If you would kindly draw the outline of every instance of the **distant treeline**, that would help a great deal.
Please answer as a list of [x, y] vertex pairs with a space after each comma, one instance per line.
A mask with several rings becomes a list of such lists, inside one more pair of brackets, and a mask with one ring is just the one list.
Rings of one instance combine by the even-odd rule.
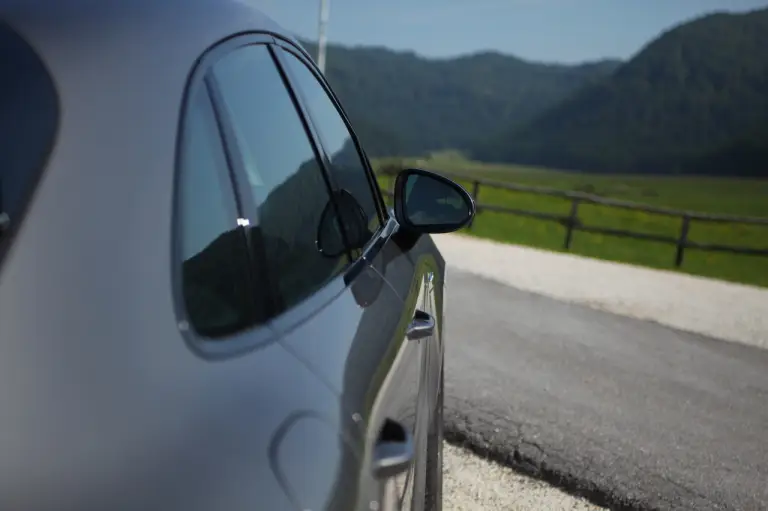
[[[371, 156], [413, 156], [448, 148], [457, 149], [479, 160], [528, 164], [585, 171], [768, 177], [768, 8], [744, 14], [712, 14], [673, 28], [650, 43], [628, 62], [604, 61], [573, 66], [533, 63], [496, 53], [482, 53], [451, 59], [425, 59], [413, 54], [378, 48], [329, 47], [327, 76], [342, 100]], [[314, 56], [314, 45], [305, 44]]]

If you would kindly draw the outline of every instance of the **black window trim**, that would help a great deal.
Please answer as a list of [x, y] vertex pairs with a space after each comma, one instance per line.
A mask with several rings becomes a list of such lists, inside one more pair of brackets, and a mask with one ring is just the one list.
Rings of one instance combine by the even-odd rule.
[[[305, 105], [306, 103], [300, 95], [300, 91], [294, 87], [287, 67], [281, 60], [282, 56], [279, 51], [275, 51], [275, 44], [269, 44], [269, 51], [275, 66], [290, 97], [297, 115], [300, 119], [316, 160], [322, 173], [324, 183], [328, 192], [329, 200], [333, 206], [338, 219], [341, 215], [334, 199], [334, 192], [337, 188], [330, 166], [330, 162], [314, 124]], [[351, 246], [344, 226], [340, 224], [339, 228], [344, 242], [347, 265], [342, 274], [356, 261], [351, 252]]]
[[[353, 282], [364, 266], [371, 263], [384, 245], [398, 229], [399, 225], [388, 209], [384, 200], [368, 158], [341, 104], [325, 78], [319, 71], [311, 57], [304, 48], [280, 36], [276, 36], [272, 45], [279, 47], [295, 56], [307, 66], [331, 100], [342, 119], [352, 139], [363, 165], [374, 200], [379, 218], [380, 225], [372, 237], [368, 240], [358, 256], [347, 269], [344, 277], [347, 285]], [[284, 60], [283, 52], [275, 52], [276, 59], [281, 67], [286, 71], [286, 75], [292, 83], [288, 86], [297, 90], [297, 97], [302, 98], [300, 107], [304, 115], [308, 120], [315, 142], [323, 151], [325, 172], [330, 175], [330, 165], [325, 147], [314, 126], [300, 87], [292, 85], [297, 82], [290, 74], [289, 69]], [[334, 189], [337, 189], [334, 182]]]
[[[213, 338], [200, 334], [193, 328], [186, 309], [183, 291], [182, 259], [181, 248], [182, 239], [180, 201], [181, 180], [183, 177], [182, 156], [184, 148], [184, 135], [188, 118], [188, 108], [194, 93], [203, 86], [216, 118], [218, 134], [221, 138], [227, 166], [224, 176], [218, 176], [230, 184], [238, 218], [244, 218], [243, 204], [239, 198], [243, 195], [236, 181], [236, 174], [221, 122], [220, 111], [211, 93], [211, 87], [208, 78], [212, 65], [225, 55], [244, 44], [240, 42], [244, 35], [252, 42], [268, 43], [273, 41], [272, 35], [264, 33], [249, 33], [230, 36], [215, 43], [206, 49], [192, 66], [182, 95], [176, 132], [171, 219], [171, 284], [177, 327], [189, 349], [200, 358], [211, 361], [223, 360], [246, 354], [276, 342], [279, 338], [270, 321], [249, 326], [232, 333]], [[250, 255], [252, 250], [244, 236], [244, 250]], [[250, 278], [252, 268], [246, 268]]]
[[[297, 114], [300, 118], [306, 134], [309, 139], [316, 160], [322, 172], [324, 181], [329, 192], [329, 197], [339, 218], [340, 214], [333, 199], [334, 193], [338, 188], [331, 170], [331, 165], [325, 148], [320, 137], [315, 123], [312, 119], [306, 106], [306, 102], [301, 93], [299, 88], [294, 86], [295, 81], [291, 75], [288, 68], [284, 63], [280, 51], [275, 51], [275, 45], [270, 44], [270, 52], [275, 65], [290, 96]], [[347, 264], [346, 271], [354, 264], [356, 259], [353, 255], [351, 246], [344, 226], [340, 225], [340, 231], [344, 241]]]
[[[318, 70], [315, 63], [306, 51], [292, 42], [276, 36], [273, 44], [292, 54], [307, 66], [331, 100], [349, 132], [358, 154], [363, 164], [371, 193], [372, 193], [381, 225], [376, 234], [381, 232], [390, 216], [385, 203], [369, 160], [360, 142], [342, 105], [325, 78]], [[285, 70], [292, 83], [296, 83], [284, 61], [284, 56], [279, 52], [275, 52], [279, 63]], [[306, 102], [303, 98], [300, 87], [296, 86], [305, 114], [310, 121], [312, 117], [305, 106]], [[327, 158], [327, 152], [319, 137], [316, 142], [322, 147], [324, 158]]]

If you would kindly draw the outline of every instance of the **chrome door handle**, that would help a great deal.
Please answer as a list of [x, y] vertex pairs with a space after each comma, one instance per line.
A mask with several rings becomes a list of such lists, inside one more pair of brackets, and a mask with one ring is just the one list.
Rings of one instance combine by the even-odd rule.
[[431, 315], [423, 311], [417, 309], [414, 315], [414, 318], [408, 327], [406, 333], [407, 340], [418, 340], [432, 336], [435, 328], [435, 320]]
[[373, 460], [373, 475], [380, 479], [388, 479], [398, 475], [410, 468], [414, 457], [414, 446], [411, 433], [402, 424], [387, 418], [374, 449]]

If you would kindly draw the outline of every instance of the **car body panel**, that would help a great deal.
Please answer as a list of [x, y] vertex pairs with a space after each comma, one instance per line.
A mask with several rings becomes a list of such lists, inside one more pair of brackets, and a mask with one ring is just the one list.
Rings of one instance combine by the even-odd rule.
[[[440, 304], [431, 300], [444, 273], [444, 262], [427, 235], [405, 249], [395, 241], [398, 228], [392, 219], [382, 231], [387, 240], [352, 274], [332, 280], [322, 291], [267, 324], [233, 336], [232, 343], [196, 351], [180, 312], [174, 281], [174, 191], [177, 142], [186, 86], [198, 59], [213, 46], [235, 34], [253, 32], [294, 40], [268, 18], [239, 0], [104, 1], [0, 0], [0, 15], [35, 48], [53, 76], [63, 106], [55, 146], [12, 245], [0, 266], [0, 406], [3, 411], [0, 441], [0, 508], [29, 510], [146, 509], [339, 509], [369, 509], [371, 500], [379, 499], [383, 483], [370, 476], [372, 448], [384, 418], [395, 418], [411, 425], [418, 448], [422, 450], [437, 378], [434, 366], [442, 357]], [[437, 316], [436, 339], [405, 341], [405, 329], [418, 306]], [[425, 462], [419, 449], [415, 469]]]
[[[392, 373], [393, 388], [389, 391], [396, 395], [402, 395], [410, 389], [419, 389], [416, 400], [408, 402], [406, 408], [401, 408], [394, 417], [412, 430], [418, 455], [409, 474], [396, 480], [395, 484], [402, 500], [403, 509], [421, 509], [425, 487], [426, 456], [428, 428], [435, 402], [430, 400], [430, 390], [438, 384], [435, 375], [428, 370], [429, 362], [435, 358], [439, 349], [439, 339], [432, 335], [425, 338], [405, 341], [409, 351], [402, 354], [402, 359], [398, 361], [399, 370]], [[414, 240], [397, 232], [378, 259], [374, 259], [374, 266], [381, 268], [381, 272], [404, 302], [403, 318], [408, 318], [406, 325], [412, 322], [418, 310], [435, 317], [434, 311], [429, 311], [430, 276], [440, 271], [441, 262], [435, 253], [423, 252], [424, 244], [418, 240], [428, 238], [424, 235]], [[374, 410], [380, 413], [385, 410]]]
[[[359, 424], [362, 430], [359, 439], [365, 466], [372, 462], [370, 457], [385, 419], [392, 419], [409, 428], [414, 440], [416, 456], [411, 471], [391, 483], [396, 486], [393, 490], [405, 509], [411, 509], [411, 498], [420, 499], [424, 490], [424, 478], [427, 425], [436, 402], [434, 388], [439, 372], [426, 368], [439, 357], [439, 335], [415, 341], [406, 340], [406, 330], [418, 309], [431, 309], [429, 272], [439, 272], [442, 261], [432, 253], [422, 253], [418, 267], [413, 264], [411, 254], [396, 242], [398, 227], [393, 218], [388, 225], [390, 231], [378, 252], [365, 254], [371, 259], [351, 286], [314, 317], [292, 331], [284, 331], [277, 326], [283, 344], [317, 374], [330, 389], [340, 393], [344, 408]], [[371, 499], [386, 491], [374, 478], [364, 477], [361, 490]], [[420, 243], [409, 250], [424, 249]], [[412, 509], [421, 509], [417, 503]]]

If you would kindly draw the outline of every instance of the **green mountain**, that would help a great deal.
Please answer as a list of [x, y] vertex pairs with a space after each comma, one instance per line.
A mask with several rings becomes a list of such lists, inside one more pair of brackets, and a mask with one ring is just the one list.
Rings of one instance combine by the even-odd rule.
[[614, 172], [673, 173], [768, 176], [768, 8], [743, 14], [711, 14], [678, 26], [664, 33], [606, 79], [583, 89], [526, 125], [512, 124], [491, 140], [479, 143], [471, 154], [478, 159], [511, 162], [590, 171]]
[[[428, 59], [409, 52], [395, 51], [379, 47], [347, 47], [328, 44], [326, 76], [342, 102], [370, 156], [420, 155], [434, 150], [449, 149], [467, 150], [506, 127], [522, 125], [583, 87], [607, 76], [620, 64], [615, 61], [603, 61], [578, 65], [563, 65], [534, 63], [493, 52], [485, 52], [449, 59]], [[303, 41], [305, 47], [313, 57], [317, 54], [315, 44]]]

